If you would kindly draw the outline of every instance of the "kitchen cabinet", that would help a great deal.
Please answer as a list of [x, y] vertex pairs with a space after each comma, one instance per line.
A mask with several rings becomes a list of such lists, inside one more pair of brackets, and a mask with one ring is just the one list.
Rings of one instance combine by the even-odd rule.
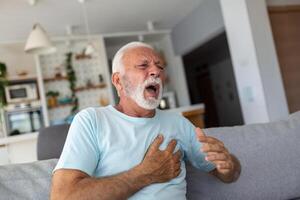
[[0, 165], [10, 164], [8, 163], [10, 163], [9, 158], [7, 147], [6, 145], [0, 145]]
[[202, 103], [198, 104], [196, 104], [188, 106], [181, 107], [173, 109], [168, 110], [168, 112], [171, 112], [179, 114], [183, 116], [189, 120], [194, 126], [201, 128], [205, 128], [204, 118], [205, 116], [205, 105]]
[[37, 160], [37, 153], [36, 149], [37, 145], [37, 140], [38, 134], [39, 133], [35, 132], [33, 133], [29, 133], [21, 135], [8, 137], [0, 138], [0, 165], [15, 163], [21, 163], [32, 162]]

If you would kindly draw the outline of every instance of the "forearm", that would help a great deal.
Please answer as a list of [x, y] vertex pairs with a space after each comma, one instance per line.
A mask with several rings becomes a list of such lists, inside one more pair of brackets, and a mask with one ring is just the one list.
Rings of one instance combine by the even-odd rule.
[[232, 169], [229, 173], [225, 174], [220, 173], [216, 170], [214, 170], [213, 175], [214, 175], [223, 182], [226, 183], [231, 183], [236, 181], [239, 177], [241, 170], [241, 166], [239, 161], [235, 156], [231, 154], [232, 159], [233, 163], [233, 171]]
[[130, 170], [113, 176], [101, 178], [95, 178], [87, 177], [77, 181], [69, 192], [66, 199], [70, 199], [74, 200], [78, 199], [82, 200], [87, 199], [116, 200], [122, 200], [128, 198], [141, 189], [151, 183], [149, 179], [141, 173], [141, 171], [138, 166]]

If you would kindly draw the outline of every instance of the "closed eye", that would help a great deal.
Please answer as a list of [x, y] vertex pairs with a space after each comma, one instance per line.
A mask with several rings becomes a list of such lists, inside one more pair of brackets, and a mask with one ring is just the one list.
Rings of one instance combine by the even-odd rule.
[[165, 66], [159, 63], [155, 63], [156, 67], [157, 67], [161, 70], [163, 71], [165, 68]]
[[166, 68], [164, 66], [160, 65], [156, 65], [159, 69], [164, 70]]
[[147, 63], [143, 63], [143, 64], [136, 65], [137, 68], [142, 68], [143, 69], [148, 67], [148, 64]]

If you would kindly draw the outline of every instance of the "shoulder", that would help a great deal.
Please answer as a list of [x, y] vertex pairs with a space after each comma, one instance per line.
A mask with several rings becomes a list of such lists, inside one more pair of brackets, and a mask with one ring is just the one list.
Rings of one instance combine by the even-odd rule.
[[99, 122], [101, 122], [102, 115], [104, 115], [107, 111], [106, 112], [107, 108], [105, 107], [90, 107], [83, 109], [76, 114], [72, 122], [73, 125], [75, 125], [87, 127], [96, 131], [99, 127], [100, 126]]
[[91, 119], [95, 119], [99, 117], [99, 116], [108, 112], [108, 108], [107, 106], [105, 107], [90, 107], [83, 109], [74, 116], [77, 117], [82, 117]]

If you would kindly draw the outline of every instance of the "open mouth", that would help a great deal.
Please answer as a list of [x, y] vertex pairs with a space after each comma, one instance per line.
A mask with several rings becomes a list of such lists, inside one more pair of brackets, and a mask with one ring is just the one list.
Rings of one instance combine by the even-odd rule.
[[145, 87], [146, 91], [151, 95], [149, 96], [155, 96], [156, 97], [159, 91], [159, 84], [150, 84]]

